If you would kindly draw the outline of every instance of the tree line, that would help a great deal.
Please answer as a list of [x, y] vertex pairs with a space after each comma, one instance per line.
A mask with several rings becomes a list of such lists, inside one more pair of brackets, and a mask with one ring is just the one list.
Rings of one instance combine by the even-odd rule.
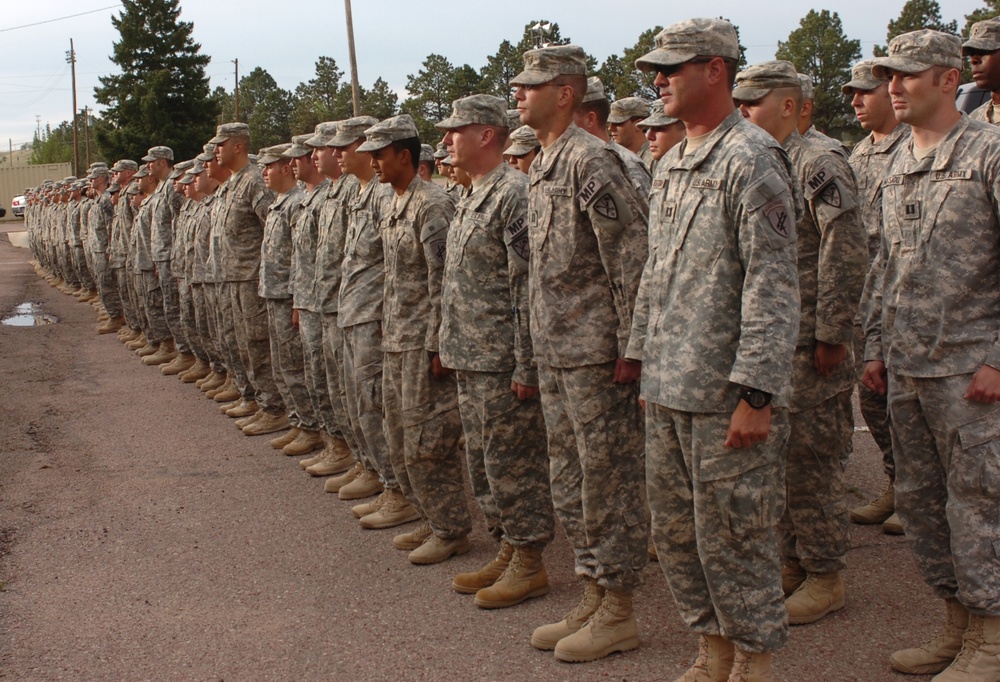
[[[120, 73], [101, 77], [94, 96], [104, 111], [89, 118], [97, 159], [139, 158], [153, 142], [170, 144], [179, 159], [194, 157], [219, 123], [237, 120], [235, 92], [218, 86], [211, 91], [205, 70], [210, 61], [193, 39], [193, 23], [180, 21], [180, 0], [122, 0], [122, 12], [111, 19], [121, 38], [113, 44], [112, 58]], [[471, 94], [486, 93], [502, 97], [514, 108], [510, 79], [522, 69], [524, 52], [540, 45], [572, 42], [555, 23], [542, 18], [528, 23], [516, 44], [504, 39], [478, 70], [469, 64], [454, 65], [445, 55], [430, 53], [414, 74], [408, 74], [403, 101], [381, 76], [359, 92], [362, 112], [382, 119], [402, 112], [414, 117], [422, 138], [431, 141], [439, 135], [433, 124], [449, 115], [452, 101]], [[344, 119], [354, 115], [350, 80], [332, 57], [319, 56], [312, 77], [290, 90], [283, 89], [263, 67], [257, 66], [239, 80], [239, 119], [249, 125], [254, 145], [262, 147], [288, 141], [293, 134], [309, 132], [321, 121]], [[815, 124], [830, 135], [849, 142], [860, 135], [850, 103], [841, 93], [841, 85], [849, 80], [851, 66], [862, 58], [861, 42], [846, 36], [839, 14], [826, 10], [810, 10], [784, 41], [779, 41], [775, 58], [788, 60], [813, 79], [815, 90]], [[610, 99], [638, 96], [651, 100], [658, 96], [650, 75], [634, 68], [635, 59], [653, 48], [655, 35], [663, 28], [657, 25], [642, 32], [635, 41], [599, 64], [593, 56], [588, 57], [589, 71], [601, 78]], [[887, 25], [886, 43], [899, 34], [923, 27], [957, 33], [958, 20], [944, 21], [938, 0], [907, 0], [900, 14]], [[72, 122], [36, 132], [31, 163], [50, 163], [72, 159]], [[964, 36], [974, 22], [1000, 14], [1000, 0], [983, 0], [983, 7], [965, 16]], [[886, 46], [875, 45], [874, 56], [884, 55]]]

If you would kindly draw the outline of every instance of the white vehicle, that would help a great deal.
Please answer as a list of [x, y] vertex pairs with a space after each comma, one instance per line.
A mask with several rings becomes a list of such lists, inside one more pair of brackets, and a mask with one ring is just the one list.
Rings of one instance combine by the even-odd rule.
[[11, 205], [13, 215], [17, 217], [23, 217], [25, 212], [25, 208], [26, 204], [25, 197], [22, 195], [14, 198]]

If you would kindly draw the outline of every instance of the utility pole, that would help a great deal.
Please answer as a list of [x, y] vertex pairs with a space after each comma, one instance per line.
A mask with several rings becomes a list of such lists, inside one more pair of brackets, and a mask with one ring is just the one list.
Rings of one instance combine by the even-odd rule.
[[345, 0], [347, 30], [352, 86], [353, 112], [355, 117], [361, 115], [361, 109], [359, 91], [359, 85], [357, 64], [355, 48], [353, 27], [351, 5], [351, 0]]
[[76, 72], [75, 70], [76, 58], [74, 47], [73, 40], [71, 37], [70, 42], [71, 49], [66, 53], [67, 57], [67, 62], [71, 65], [72, 81], [72, 93], [73, 113], [72, 117], [73, 125], [73, 156], [74, 162], [73, 171], [74, 175], [78, 175], [79, 163], [78, 134], [77, 107]]
[[240, 120], [239, 107], [239, 64], [238, 59], [234, 59], [233, 62], [235, 66], [235, 79], [234, 102], [235, 105], [234, 118], [235, 122]]
[[89, 134], [89, 108], [85, 106], [84, 109], [85, 138], [86, 161], [89, 169], [91, 162], [91, 156]]

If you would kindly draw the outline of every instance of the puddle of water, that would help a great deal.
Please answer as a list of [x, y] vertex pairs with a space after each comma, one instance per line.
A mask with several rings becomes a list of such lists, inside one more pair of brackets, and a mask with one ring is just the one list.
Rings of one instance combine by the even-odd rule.
[[57, 317], [49, 314], [43, 313], [40, 305], [32, 302], [25, 302], [14, 307], [12, 314], [0, 320], [0, 324], [7, 326], [25, 327], [34, 326], [40, 326], [52, 324], [58, 321]]

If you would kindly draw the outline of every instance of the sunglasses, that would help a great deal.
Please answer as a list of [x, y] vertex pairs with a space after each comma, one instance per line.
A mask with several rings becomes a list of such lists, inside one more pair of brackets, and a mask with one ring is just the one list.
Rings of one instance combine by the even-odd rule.
[[678, 72], [685, 66], [689, 64], [703, 64], [711, 62], [715, 57], [697, 57], [688, 61], [673, 65], [665, 66], [657, 66], [656, 71], [665, 77], [668, 78], [674, 75]]

